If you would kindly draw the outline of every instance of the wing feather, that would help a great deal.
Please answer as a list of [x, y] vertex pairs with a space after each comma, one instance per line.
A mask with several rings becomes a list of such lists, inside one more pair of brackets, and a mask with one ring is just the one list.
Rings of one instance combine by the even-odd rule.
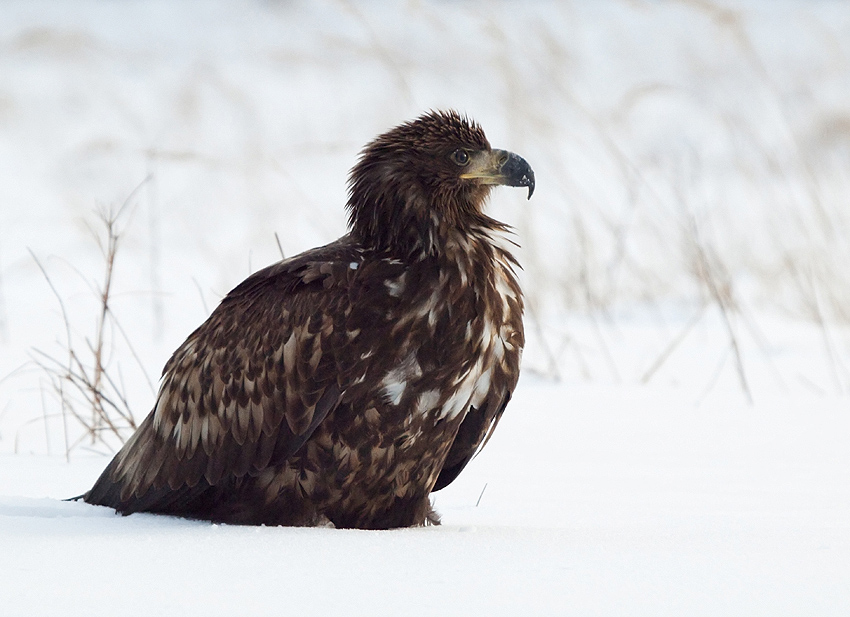
[[164, 369], [162, 386], [153, 410], [85, 496], [86, 501], [113, 507], [122, 512], [151, 511], [202, 517], [216, 488], [285, 460], [298, 451], [344, 396], [333, 350], [348, 342], [348, 336], [334, 329], [334, 322], [343, 324], [348, 296], [346, 282], [352, 273], [348, 265], [354, 258], [340, 241], [274, 265], [249, 277], [226, 297], [207, 321], [174, 353]]
[[432, 490], [437, 491], [447, 486], [456, 479], [465, 467], [484, 446], [498, 423], [511, 397], [511, 392], [507, 391], [501, 394], [491, 392], [477, 410], [474, 406], [467, 413], [459, 429], [442, 469]]

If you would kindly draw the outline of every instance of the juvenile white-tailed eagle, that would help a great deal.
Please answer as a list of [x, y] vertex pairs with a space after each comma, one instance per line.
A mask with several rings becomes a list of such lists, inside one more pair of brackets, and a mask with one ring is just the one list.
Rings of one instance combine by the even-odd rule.
[[523, 344], [522, 295], [514, 274], [515, 261], [502, 238], [508, 227], [482, 213], [493, 184], [534, 188], [534, 174], [525, 160], [512, 153], [491, 148], [480, 126], [454, 112], [433, 112], [392, 129], [367, 145], [350, 175], [348, 204], [350, 232], [335, 242], [282, 261], [253, 274], [228, 294], [207, 320], [176, 351], [166, 364], [155, 407], [83, 498], [126, 514], [144, 511], [237, 524], [311, 525], [332, 523], [335, 527], [381, 529], [437, 522], [428, 495], [452, 483], [495, 427], [517, 382]]

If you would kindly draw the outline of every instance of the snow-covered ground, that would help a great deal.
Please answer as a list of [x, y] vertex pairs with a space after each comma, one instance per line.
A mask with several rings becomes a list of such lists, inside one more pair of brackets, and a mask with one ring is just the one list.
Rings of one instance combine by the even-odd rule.
[[55, 458], [7, 455], [0, 459], [0, 579], [4, 615], [300, 614], [401, 615], [846, 615], [850, 609], [850, 420], [846, 399], [772, 396], [751, 407], [735, 396], [698, 406], [680, 390], [638, 387], [561, 386], [526, 380], [492, 442], [455, 484], [435, 496], [443, 526], [387, 532], [232, 527], [143, 515], [120, 518], [107, 509], [56, 500], [87, 489], [102, 468], [104, 459], [75, 457], [70, 466]]
[[[850, 5], [844, 1], [513, 2], [189, 1], [5, 1], [0, 4], [0, 615], [282, 614], [823, 615], [850, 615], [850, 182]], [[242, 277], [279, 257], [275, 232], [286, 255], [332, 240], [344, 231], [345, 176], [361, 147], [376, 134], [429, 108], [454, 107], [481, 121], [493, 145], [521, 153], [535, 168], [538, 183], [533, 201], [507, 188], [494, 193], [491, 214], [516, 226], [529, 308], [524, 376], [494, 439], [455, 483], [435, 497], [442, 527], [386, 532], [226, 527], [150, 516], [117, 517], [105, 510], [59, 500], [89, 489], [116, 440], [90, 444], [80, 423], [62, 410], [54, 379], [32, 361], [46, 356], [67, 362], [69, 341], [90, 371], [104, 270], [98, 210], [123, 209], [104, 345], [106, 366], [138, 420], [151, 408], [157, 375], [170, 353]]]

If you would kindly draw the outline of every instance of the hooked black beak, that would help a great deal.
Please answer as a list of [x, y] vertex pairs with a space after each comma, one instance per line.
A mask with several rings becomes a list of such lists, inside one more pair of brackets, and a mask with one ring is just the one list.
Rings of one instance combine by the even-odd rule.
[[528, 187], [528, 192], [527, 199], [530, 199], [534, 191], [535, 185], [535, 178], [534, 173], [529, 164], [521, 157], [513, 153], [505, 152], [508, 156], [507, 161], [501, 166], [501, 175], [505, 180], [505, 184], [509, 186], [522, 187]]
[[530, 166], [522, 157], [508, 151], [495, 149], [488, 151], [483, 151], [473, 155], [469, 165], [464, 173], [459, 176], [465, 179], [477, 179], [486, 184], [494, 184], [518, 187], [528, 187], [528, 200], [532, 196], [535, 186], [535, 180], [534, 173]]

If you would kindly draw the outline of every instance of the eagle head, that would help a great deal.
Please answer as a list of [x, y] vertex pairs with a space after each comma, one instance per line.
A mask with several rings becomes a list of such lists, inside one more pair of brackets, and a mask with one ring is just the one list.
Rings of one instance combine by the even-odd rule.
[[367, 247], [403, 256], [439, 251], [439, 238], [449, 229], [465, 229], [491, 220], [483, 215], [483, 207], [492, 185], [527, 186], [529, 199], [534, 189], [534, 174], [527, 162], [516, 154], [492, 148], [479, 124], [453, 111], [432, 111], [412, 121], [402, 124], [379, 136], [365, 147], [349, 178], [349, 223], [353, 236]]

